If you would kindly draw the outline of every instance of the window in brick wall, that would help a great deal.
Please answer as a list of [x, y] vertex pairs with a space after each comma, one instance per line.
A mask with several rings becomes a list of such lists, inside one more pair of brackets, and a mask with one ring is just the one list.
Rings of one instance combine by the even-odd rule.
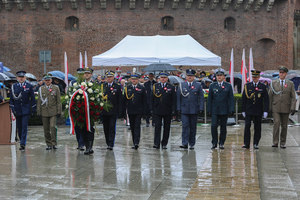
[[274, 46], [276, 42], [273, 40], [269, 38], [263, 38], [257, 41], [259, 42], [257, 43], [261, 44], [259, 45], [263, 47], [263, 49], [268, 50], [269, 50]]
[[73, 16], [70, 16], [66, 18], [65, 25], [65, 29], [69, 31], [75, 31], [79, 30], [79, 19], [77, 17]]
[[170, 16], [166, 16], [161, 19], [162, 30], [174, 30], [174, 18]]
[[236, 24], [236, 20], [232, 17], [227, 17], [226, 19], [225, 17], [224, 24], [224, 29], [228, 30], [229, 31], [234, 31], [235, 29]]

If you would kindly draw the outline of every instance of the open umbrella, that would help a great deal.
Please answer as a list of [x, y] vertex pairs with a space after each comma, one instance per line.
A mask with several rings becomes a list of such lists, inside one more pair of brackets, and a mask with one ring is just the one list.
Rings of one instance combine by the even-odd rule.
[[[30, 73], [27, 73], [25, 74], [25, 77], [27, 77], [27, 79], [29, 79], [29, 80], [31, 81], [31, 80], [35, 80], [35, 81], [38, 79], [33, 74]], [[30, 79], [32, 79], [30, 80]]]
[[3, 73], [8, 76], [11, 80], [17, 80], [15, 75], [10, 72], [6, 72], [8, 71], [4, 72]]
[[[47, 72], [53, 75], [51, 76], [56, 77], [57, 77], [63, 80], [65, 79], [65, 75], [62, 71], [56, 70], [54, 71]], [[69, 81], [76, 80], [76, 77], [72, 76], [74, 75], [68, 74], [68, 79]]]
[[173, 76], [168, 76], [168, 78], [171, 84], [177, 84], [185, 81], [179, 77], [175, 76], [171, 75]]
[[153, 63], [155, 64], [150, 64], [150, 65], [143, 69], [143, 71], [148, 72], [163, 71], [176, 71], [178, 70], [171, 65], [166, 63]]
[[2, 73], [0, 73], [0, 81], [6, 81], [11, 80], [6, 74]]

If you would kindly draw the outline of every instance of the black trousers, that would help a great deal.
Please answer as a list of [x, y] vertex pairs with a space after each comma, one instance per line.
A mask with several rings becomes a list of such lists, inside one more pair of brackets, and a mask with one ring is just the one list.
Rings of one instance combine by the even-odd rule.
[[[162, 146], [166, 146], [168, 143], [170, 131], [170, 128], [172, 116], [170, 115], [154, 115], [155, 121], [155, 130], [154, 141], [154, 145], [158, 146], [159, 148], [161, 142], [162, 145]], [[160, 141], [161, 139], [161, 135], [162, 119], [163, 121], [163, 137], [162, 141]]]
[[92, 144], [94, 140], [94, 136], [95, 130], [92, 124], [91, 127], [91, 131], [87, 131], [86, 126], [85, 126], [82, 128], [76, 129], [78, 130], [86, 148], [87, 148], [91, 145], [93, 145], [89, 143], [91, 142]]
[[253, 121], [254, 125], [254, 137], [253, 144], [259, 145], [257, 144], [259, 143], [261, 136], [261, 126], [262, 116], [260, 116], [246, 115], [245, 120], [244, 137], [244, 145], [248, 146], [250, 145], [251, 135], [250, 129], [251, 127], [251, 121]]
[[113, 147], [114, 145], [115, 138], [116, 132], [116, 125], [117, 115], [103, 115], [103, 126], [106, 142], [107, 146]]
[[130, 127], [132, 135], [133, 145], [139, 145], [140, 140], [141, 124], [141, 119], [142, 115], [140, 114], [129, 114], [129, 117]]
[[[211, 125], [212, 143], [213, 145], [217, 145], [219, 141], [220, 146], [221, 145], [224, 145], [226, 139], [227, 131], [227, 123], [228, 115], [217, 115], [213, 114], [212, 117]], [[219, 124], [220, 126], [220, 137], [218, 141], [218, 129], [217, 131]]]

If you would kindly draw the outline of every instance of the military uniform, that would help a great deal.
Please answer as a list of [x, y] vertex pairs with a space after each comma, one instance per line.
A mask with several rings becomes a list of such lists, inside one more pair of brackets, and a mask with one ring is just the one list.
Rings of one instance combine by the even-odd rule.
[[[166, 147], [168, 143], [170, 131], [170, 128], [172, 116], [175, 112], [176, 107], [176, 98], [175, 87], [169, 83], [168, 82], [163, 85], [163, 83], [156, 83], [153, 87], [153, 98], [152, 102], [153, 108], [153, 112], [155, 120], [155, 127], [154, 144], [153, 148], [159, 148], [161, 143], [163, 149], [166, 149]], [[163, 138], [161, 142], [161, 133], [162, 119], [163, 121]], [[167, 74], [161, 73], [161, 75], [168, 76]]]
[[[233, 95], [232, 86], [228, 83], [223, 81], [222, 83], [217, 82], [213, 82], [210, 86], [209, 88], [209, 92], [207, 102], [207, 112], [211, 114], [212, 115], [211, 122], [211, 127], [212, 141], [213, 149], [216, 148], [218, 143], [219, 143], [220, 148], [223, 149], [226, 138], [227, 131], [226, 127], [227, 123], [228, 115], [234, 112], [234, 99]], [[219, 124], [220, 126], [220, 138], [218, 141], [218, 133], [217, 129]], [[224, 72], [219, 71], [219, 75], [220, 73], [224, 75]], [[217, 74], [218, 76], [218, 71]]]
[[[116, 133], [116, 121], [118, 116], [121, 112], [122, 107], [121, 102], [122, 104], [122, 97], [121, 86], [118, 84], [114, 82], [110, 83], [107, 82], [103, 84], [104, 96], [107, 96], [108, 101], [113, 107], [108, 111], [103, 110], [103, 125], [105, 137], [106, 139], [107, 149], [112, 150], [114, 146], [115, 137]], [[110, 71], [106, 73], [106, 76], [114, 76], [114, 72]]]
[[[137, 149], [139, 146], [140, 139], [141, 125], [141, 121], [142, 115], [146, 113], [145, 112], [147, 105], [146, 101], [147, 102], [146, 92], [145, 87], [138, 83], [139, 84], [135, 85], [131, 84], [125, 87], [124, 92], [125, 105], [129, 117], [130, 127], [132, 135], [133, 144], [133, 148]], [[132, 78], [139, 78], [135, 76], [137, 75], [132, 75]]]
[[[186, 82], [180, 83], [179, 87], [177, 91], [177, 110], [181, 113], [182, 127], [182, 143], [181, 148], [187, 149], [189, 144], [191, 149], [193, 149], [196, 141], [195, 140], [197, 125], [197, 120], [198, 114], [204, 110], [204, 97], [201, 84], [195, 81], [191, 83]], [[195, 75], [195, 71], [191, 69], [187, 70], [187, 75]]]
[[[50, 84], [49, 86], [45, 85], [44, 85], [40, 87], [38, 92], [37, 111], [37, 115], [42, 117], [43, 126], [44, 130], [45, 140], [47, 146], [47, 150], [50, 150], [52, 148], [56, 149], [57, 141], [57, 131], [56, 129], [57, 115], [61, 115], [62, 111], [62, 106], [60, 96], [60, 91], [58, 87], [58, 86]], [[46, 75], [43, 79], [47, 80], [51, 79], [51, 75]]]
[[[278, 147], [279, 139], [279, 130], [281, 125], [280, 142], [280, 147], [285, 148], [288, 124], [289, 114], [292, 113], [292, 116], [295, 112], [295, 106], [296, 102], [294, 85], [292, 81], [286, 79], [284, 80], [278, 79], [272, 81], [270, 87], [269, 93], [270, 103], [270, 109], [272, 112], [274, 120], [273, 135], [273, 147]], [[288, 69], [282, 66], [279, 70], [287, 73]]]
[[[16, 117], [16, 121], [19, 139], [20, 139], [20, 150], [24, 150], [26, 145], [27, 134], [27, 130], [28, 122], [30, 115], [36, 111], [36, 103], [33, 89], [32, 85], [28, 83], [26, 81], [22, 83], [16, 83], [12, 85], [10, 97], [10, 107], [12, 111]], [[18, 73], [17, 71], [17, 76], [24, 77], [26, 73], [25, 71], [19, 71]]]
[[[244, 144], [243, 148], [249, 148], [250, 146], [251, 133], [250, 130], [251, 125], [251, 121], [253, 121], [254, 125], [254, 137], [253, 144], [255, 149], [258, 149], [258, 145], [261, 137], [261, 126], [262, 116], [266, 117], [269, 107], [269, 98], [266, 87], [263, 83], [257, 82], [258, 83], [252, 82], [245, 84], [242, 96], [242, 111], [245, 116], [244, 140]], [[253, 70], [252, 72], [252, 76], [259, 76], [260, 72], [261, 71]]]

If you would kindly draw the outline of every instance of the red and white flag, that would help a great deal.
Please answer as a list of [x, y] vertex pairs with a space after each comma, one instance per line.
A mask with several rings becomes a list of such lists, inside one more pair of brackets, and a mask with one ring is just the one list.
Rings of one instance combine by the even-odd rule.
[[79, 60], [79, 66], [80, 68], [84, 68], [83, 65], [83, 60], [82, 53], [80, 51]]
[[253, 59], [252, 48], [250, 48], [249, 59], [249, 80], [250, 82], [253, 81], [252, 78], [252, 74], [251, 70], [255, 70], [254, 69]]
[[87, 53], [85, 50], [85, 68], [89, 67], [88, 66]]
[[230, 67], [229, 71], [230, 77], [230, 81], [233, 91], [234, 89], [234, 62], [233, 47], [231, 52]]
[[247, 82], [247, 70], [245, 56], [245, 49], [243, 49], [242, 60], [241, 68], [242, 80], [242, 91], [243, 93], [244, 86]]
[[68, 66], [67, 55], [65, 51], [64, 58], [64, 62], [65, 72], [65, 76], [66, 90], [67, 92], [68, 82], [68, 77], [69, 71]]

